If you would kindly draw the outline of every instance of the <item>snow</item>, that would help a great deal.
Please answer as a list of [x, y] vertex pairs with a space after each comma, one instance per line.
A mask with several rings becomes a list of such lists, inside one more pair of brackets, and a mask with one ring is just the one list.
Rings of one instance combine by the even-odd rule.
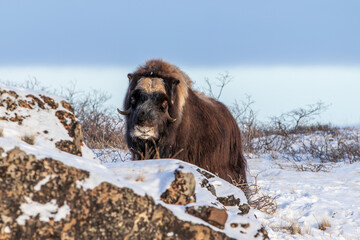
[[51, 175], [47, 176], [42, 180], [38, 182], [38, 183], [34, 188], [35, 191], [39, 191], [41, 190], [41, 186], [46, 184], [49, 180], [55, 177], [55, 175], [53, 175], [49, 176]]
[[[262, 192], [274, 196], [278, 196], [276, 200], [278, 205], [277, 211], [273, 216], [262, 214], [259, 217], [267, 227], [270, 238], [275, 239], [359, 239], [360, 233], [360, 190], [360, 162], [352, 164], [327, 164], [328, 171], [312, 172], [298, 171], [287, 162], [283, 160], [275, 161], [264, 157], [257, 159], [248, 159], [249, 165], [250, 175], [257, 176], [258, 185], [262, 188]], [[291, 235], [287, 232], [281, 229], [281, 227], [288, 226], [293, 222], [297, 223], [303, 229], [304, 234]], [[332, 226], [324, 231], [318, 229], [318, 225], [323, 219], [328, 220]]]
[[43, 204], [36, 202], [32, 201], [29, 197], [25, 197], [26, 202], [28, 203], [23, 203], [20, 207], [20, 208], [23, 213], [23, 214], [19, 216], [16, 220], [20, 225], [25, 225], [25, 221], [29, 219], [30, 217], [34, 217], [38, 215], [39, 215], [40, 222], [41, 221], [49, 222], [50, 218], [53, 218], [55, 222], [56, 221], [60, 221], [60, 220], [65, 218], [69, 213], [70, 215], [70, 210], [69, 206], [65, 202], [63, 206], [59, 208], [57, 204], [56, 205], [56, 200], [54, 199], [47, 203]]

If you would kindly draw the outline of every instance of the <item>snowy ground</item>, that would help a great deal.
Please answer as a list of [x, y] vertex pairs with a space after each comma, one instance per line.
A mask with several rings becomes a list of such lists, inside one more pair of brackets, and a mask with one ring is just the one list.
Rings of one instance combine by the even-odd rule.
[[[249, 182], [253, 181], [253, 176], [257, 176], [257, 183], [260, 187], [262, 193], [277, 197], [278, 208], [275, 214], [267, 215], [257, 211], [253, 212], [266, 227], [272, 239], [360, 239], [360, 162], [352, 164], [328, 164], [321, 172], [299, 171], [293, 164], [283, 160], [274, 160], [267, 156], [249, 159]], [[139, 194], [151, 194], [155, 197], [155, 201], [162, 204], [156, 197], [169, 186], [172, 180], [173, 172], [179, 165], [178, 161], [161, 160], [157, 162], [148, 161], [142, 170], [138, 162], [129, 162], [129, 154], [116, 150], [94, 150], [95, 154], [102, 160], [103, 166], [99, 163], [91, 151], [84, 145], [82, 158], [61, 151], [55, 147], [55, 142], [62, 139], [71, 140], [67, 132], [55, 115], [55, 111], [47, 105], [45, 111], [38, 108], [29, 109], [21, 108], [17, 109], [17, 114], [25, 116], [21, 125], [10, 121], [0, 121], [0, 128], [2, 132], [0, 139], [0, 146], [6, 151], [16, 147], [39, 158], [50, 157], [63, 162], [64, 164], [86, 170], [91, 172], [89, 180], [83, 183], [79, 183], [80, 187], [91, 188], [104, 181], [120, 186], [130, 187]], [[218, 193], [224, 196], [228, 195], [230, 190], [228, 183], [218, 179], [214, 179], [214, 185]], [[180, 219], [198, 221], [195, 217], [190, 217], [184, 213], [180, 206], [169, 206]], [[15, 90], [21, 99], [29, 100], [28, 91], [16, 88], [7, 90]], [[292, 224], [298, 226], [302, 233], [293, 235], [285, 229]], [[328, 221], [332, 225], [324, 231], [318, 229], [318, 224], [324, 220]], [[15, 113], [1, 107], [0, 116], [13, 117]], [[193, 171], [196, 177], [200, 177], [195, 166], [185, 165], [184, 171]], [[32, 208], [36, 204], [30, 198], [24, 206], [25, 210]], [[236, 236], [235, 229], [230, 229], [227, 222], [225, 232], [231, 236]], [[28, 144], [23, 138], [29, 135], [34, 137], [34, 144]], [[230, 211], [231, 215], [229, 221], [243, 221]], [[45, 210], [56, 208], [55, 203], [50, 201], [50, 205], [43, 206]], [[231, 192], [244, 201], [244, 197], [241, 192], [235, 193]], [[256, 220], [248, 219], [254, 226], [251, 230], [256, 230]], [[144, 179], [140, 182], [136, 180], [140, 173]], [[198, 196], [203, 196], [203, 189], [199, 188]], [[3, 97], [8, 97], [14, 100], [12, 96], [3, 93]], [[157, 173], [159, 182], [153, 182]], [[60, 98], [53, 97], [56, 102], [61, 102]], [[34, 96], [40, 97], [37, 92], [32, 92]], [[145, 182], [158, 185], [146, 185]], [[40, 180], [39, 187], [44, 183]], [[60, 106], [60, 110], [67, 111]], [[32, 216], [32, 211], [27, 213]]]
[[[254, 176], [257, 176], [257, 183], [260, 188], [260, 194], [264, 194], [272, 196], [277, 196], [276, 200], [278, 207], [276, 213], [272, 215], [268, 215], [257, 211], [256, 214], [265, 226], [269, 233], [270, 239], [342, 239], [347, 240], [360, 239], [360, 163], [350, 164], [327, 164], [323, 167], [323, 171], [316, 172], [306, 171], [300, 171], [294, 164], [284, 160], [274, 160], [266, 156], [248, 160], [249, 168], [249, 181], [254, 181]], [[111, 164], [111, 155], [108, 151], [104, 160], [105, 165], [112, 168], [121, 169], [122, 164], [128, 168], [127, 161], [118, 161]], [[292, 234], [286, 229], [292, 224], [301, 230], [301, 234]], [[121, 158], [118, 151], [112, 149], [114, 157], [120, 159], [129, 159], [127, 153], [122, 153]], [[318, 228], [319, 224], [324, 220], [328, 221], [331, 226], [324, 231]], [[94, 152], [101, 158], [100, 149]], [[312, 162], [302, 164], [315, 164]]]
[[[360, 239], [360, 163], [351, 164], [330, 164], [326, 166], [327, 171], [314, 172], [306, 171], [300, 171], [292, 164], [288, 162], [280, 160], [276, 161], [265, 158], [247, 160], [249, 163], [250, 175], [254, 176], [258, 175], [257, 179], [259, 185], [264, 193], [277, 197], [278, 211], [272, 216], [262, 214], [263, 223], [267, 228], [269, 235], [273, 239]], [[302, 234], [291, 235], [283, 228], [295, 223], [301, 228]], [[318, 229], [318, 224], [324, 220], [327, 220], [332, 226], [324, 231]]]

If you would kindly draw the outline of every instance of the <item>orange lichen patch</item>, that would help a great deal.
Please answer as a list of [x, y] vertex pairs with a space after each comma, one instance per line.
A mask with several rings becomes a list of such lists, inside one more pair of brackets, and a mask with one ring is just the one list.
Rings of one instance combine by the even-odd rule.
[[248, 223], [244, 224], [241, 224], [241, 227], [246, 229], [250, 227], [250, 224]]
[[13, 122], [17, 122], [19, 124], [17, 125], [22, 125], [23, 120], [27, 117], [23, 116], [19, 116], [16, 112], [14, 117], [7, 118], [9, 119], [6, 119]]
[[261, 236], [263, 240], [268, 240], [270, 239], [268, 235], [268, 233], [263, 226], [261, 229], [259, 229], [257, 233], [254, 237], [256, 238], [260, 236]]
[[62, 107], [63, 107], [73, 113], [74, 113], [74, 110], [70, 104], [70, 103], [67, 102], [63, 100], [61, 102]]
[[1, 100], [0, 105], [1, 106], [7, 107], [5, 108], [10, 111], [14, 111], [17, 107], [16, 101], [14, 100], [13, 99], [13, 98], [8, 97], [6, 98]]
[[38, 98], [31, 94], [25, 96], [32, 99], [30, 104], [34, 106], [35, 104], [36, 102], [38, 106], [39, 107], [42, 109], [45, 109], [45, 105], [44, 102], [43, 102]]
[[192, 206], [193, 207], [187, 207], [186, 210], [187, 213], [194, 216], [199, 218], [207, 222], [212, 225], [217, 227], [221, 229], [224, 229], [228, 216], [226, 209], [220, 209], [213, 207], [205, 206], [196, 208]]
[[18, 106], [23, 108], [32, 109], [34, 108], [31, 106], [31, 102], [23, 100], [19, 99], [21, 100], [18, 100]]
[[230, 195], [226, 197], [218, 197], [217, 200], [225, 206], [239, 206], [240, 202], [241, 202], [239, 198], [235, 198], [234, 195]]
[[238, 209], [241, 211], [237, 213], [239, 214], [237, 215], [244, 215], [248, 214], [250, 210], [250, 206], [248, 204], [244, 203], [245, 204], [240, 205]]
[[240, 225], [236, 223], [232, 223], [229, 225], [233, 228], [236, 228]]
[[63, 140], [60, 141], [55, 144], [56, 147], [61, 150], [75, 155], [82, 156], [82, 153], [81, 148], [83, 145], [84, 140], [83, 137], [81, 125], [80, 123], [76, 121], [75, 115], [66, 111], [60, 110], [56, 111], [55, 115], [60, 121], [64, 127], [68, 132], [69, 136], [73, 138], [73, 141]]
[[185, 205], [191, 203], [196, 202], [195, 189], [195, 181], [193, 173], [184, 173], [180, 171], [175, 171], [175, 179], [171, 184], [169, 188], [161, 195], [161, 200], [166, 203], [170, 204], [181, 205]]
[[67, 112], [68, 111], [58, 110], [60, 111], [56, 111], [55, 115], [60, 121], [63, 125], [67, 131], [68, 131], [70, 136], [72, 137], [74, 137], [70, 135], [71, 134], [70, 132], [74, 123], [75, 123], [75, 118], [74, 114]]
[[1, 91], [0, 92], [0, 96], [4, 95], [2, 94], [7, 94], [15, 98], [18, 98], [19, 96], [15, 91], [9, 90], [11, 91], [3, 90]]
[[58, 103], [55, 102], [54, 99], [51, 98], [43, 95], [39, 95], [42, 100], [53, 109], [57, 109], [58, 107]]
[[77, 145], [71, 141], [67, 140], [62, 140], [55, 143], [56, 148], [57, 148], [62, 151], [79, 156], [82, 156], [81, 147], [79, 150], [79, 146], [75, 146]]

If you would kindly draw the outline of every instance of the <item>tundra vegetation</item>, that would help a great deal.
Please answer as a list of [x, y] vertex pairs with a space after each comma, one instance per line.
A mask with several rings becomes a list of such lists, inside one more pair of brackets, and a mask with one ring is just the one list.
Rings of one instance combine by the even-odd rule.
[[[342, 162], [351, 164], [360, 160], [360, 138], [358, 129], [347, 127], [334, 126], [330, 123], [326, 124], [318, 122], [318, 116], [326, 110], [329, 106], [321, 102], [295, 109], [277, 116], [273, 116], [267, 121], [260, 121], [253, 108], [255, 101], [251, 96], [246, 96], [241, 99], [237, 99], [228, 107], [239, 126], [243, 136], [244, 151], [247, 159], [253, 158], [262, 155], [267, 155], [274, 159], [286, 159], [295, 168], [299, 171], [327, 171], [326, 164]], [[128, 152], [125, 137], [124, 119], [116, 111], [116, 107], [109, 106], [108, 101], [112, 98], [108, 93], [97, 90], [89, 92], [77, 89], [75, 84], [55, 90], [42, 86], [35, 78], [27, 81], [22, 84], [6, 83], [8, 85], [15, 85], [26, 88], [50, 92], [64, 97], [70, 102], [74, 109], [77, 117], [83, 126], [83, 133], [86, 144], [92, 149], [99, 149], [96, 154], [104, 156], [111, 153], [112, 161], [124, 161], [124, 152]], [[252, 206], [270, 214], [274, 213], [277, 209], [276, 196], [260, 195], [256, 176], [251, 176], [247, 179], [253, 181], [248, 183], [251, 190], [250, 201]], [[226, 73], [220, 75], [215, 81], [206, 80], [207, 88], [199, 90], [210, 96], [220, 100], [223, 91], [232, 80], [232, 76]], [[234, 180], [233, 184], [239, 186], [239, 183]], [[118, 157], [114, 158], [116, 152]]]

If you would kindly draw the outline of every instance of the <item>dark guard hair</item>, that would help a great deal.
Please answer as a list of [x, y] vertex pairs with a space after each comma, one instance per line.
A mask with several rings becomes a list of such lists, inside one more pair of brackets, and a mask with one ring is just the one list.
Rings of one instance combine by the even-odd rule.
[[235, 119], [224, 105], [216, 100], [192, 90], [192, 82], [188, 76], [177, 67], [162, 60], [149, 60], [145, 65], [140, 67], [133, 74], [128, 74], [129, 86], [124, 103], [124, 111], [117, 110], [126, 117], [126, 135], [127, 143], [133, 154], [134, 159], [155, 158], [176, 158], [189, 162], [216, 174], [220, 177], [230, 182], [234, 180], [246, 183], [246, 174], [247, 162], [243, 155], [243, 148], [240, 130]]

